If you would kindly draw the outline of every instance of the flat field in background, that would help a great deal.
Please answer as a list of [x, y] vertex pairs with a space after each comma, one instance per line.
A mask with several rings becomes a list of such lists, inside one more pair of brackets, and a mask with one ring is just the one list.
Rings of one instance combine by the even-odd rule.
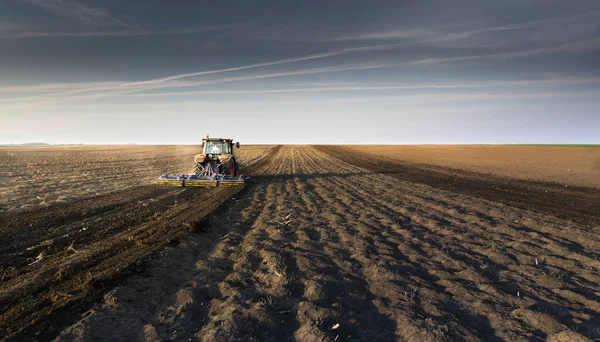
[[153, 185], [158, 174], [190, 171], [198, 146], [82, 146], [1, 148], [0, 279], [0, 339], [77, 341], [102, 340], [112, 335], [125, 340], [188, 340], [211, 341], [250, 340], [388, 341], [392, 340], [447, 341], [582, 341], [600, 338], [600, 188], [593, 188], [598, 153], [574, 147], [271, 146], [243, 146], [239, 151], [243, 174], [251, 177], [245, 187], [185, 188]]
[[[111, 192], [152, 183], [163, 173], [175, 174], [190, 173], [193, 169], [193, 156], [201, 151], [202, 147], [189, 145], [181, 146], [102, 146], [68, 145], [66, 146], [18, 147], [0, 147], [0, 212], [28, 209], [58, 203], [65, 203], [79, 198], [102, 195]], [[258, 145], [256, 146], [243, 146], [235, 151], [239, 161], [243, 164], [252, 163], [274, 146]]]
[[550, 182], [579, 186], [600, 188], [600, 147], [594, 146], [560, 146], [552, 145], [548, 146], [506, 145], [387, 145], [383, 146], [349, 145], [348, 149], [413, 163], [427, 164], [494, 175], [503, 177]]

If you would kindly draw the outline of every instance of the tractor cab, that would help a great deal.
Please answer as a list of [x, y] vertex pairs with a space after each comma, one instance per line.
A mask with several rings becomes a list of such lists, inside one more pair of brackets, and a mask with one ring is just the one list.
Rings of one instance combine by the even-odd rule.
[[232, 148], [231, 143], [227, 141], [214, 141], [208, 140], [203, 142], [203, 153], [206, 154], [210, 155], [231, 154]]
[[202, 139], [203, 145], [202, 153], [196, 156], [204, 156], [210, 160], [218, 160], [222, 156], [230, 156], [234, 154], [233, 147], [235, 145], [238, 149], [240, 145], [238, 141], [234, 145], [233, 140], [231, 139], [217, 138], [210, 138], [207, 134], [207, 137]]

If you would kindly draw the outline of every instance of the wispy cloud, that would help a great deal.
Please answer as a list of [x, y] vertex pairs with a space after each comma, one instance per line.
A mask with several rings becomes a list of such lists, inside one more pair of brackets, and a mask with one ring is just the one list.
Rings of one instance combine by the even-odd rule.
[[179, 35], [194, 34], [232, 28], [241, 26], [241, 24], [228, 24], [189, 28], [164, 28], [146, 29], [130, 22], [134, 19], [124, 20], [111, 15], [107, 10], [78, 2], [67, 0], [24, 0], [24, 2], [44, 10], [62, 18], [68, 18], [80, 24], [77, 30], [70, 31], [58, 30], [47, 27], [41, 27], [36, 23], [18, 22], [0, 22], [0, 40], [9, 40], [35, 38], [69, 37], [76, 38], [105, 37], [127, 37], [161, 35]]
[[389, 103], [389, 102], [410, 104], [423, 106], [428, 104], [433, 105], [442, 104], [450, 102], [471, 101], [513, 100], [526, 100], [556, 98], [580, 98], [585, 97], [598, 98], [600, 95], [600, 90], [587, 90], [585, 91], [555, 91], [533, 92], [507, 92], [485, 93], [474, 94], [470, 93], [456, 93], [452, 94], [442, 93], [418, 94], [412, 95], [365, 96], [346, 98], [331, 98], [323, 101], [335, 103], [363, 103], [367, 102], [380, 103]]
[[[385, 64], [367, 64], [363, 65], [351, 65], [325, 68], [306, 69], [290, 72], [275, 73], [225, 78], [214, 80], [187, 82], [178, 81], [157, 87], [65, 95], [54, 95], [38, 98], [33, 98], [27, 101], [4, 101], [5, 108], [24, 108], [69, 103], [75, 103], [109, 97], [155, 98], [161, 97], [214, 95], [235, 94], [239, 95], [262, 94], [315, 93], [348, 92], [370, 92], [373, 96], [362, 96], [340, 99], [332, 99], [332, 101], [351, 102], [388, 101], [401, 99], [422, 102], [471, 100], [518, 99], [531, 99], [553, 97], [567, 97], [590, 96], [594, 94], [600, 94], [596, 91], [556, 91], [540, 90], [546, 87], [565, 86], [588, 84], [600, 84], [600, 77], [556, 77], [545, 79], [488, 81], [394, 85], [334, 86], [317, 86], [297, 88], [256, 89], [196, 90], [185, 90], [197, 86], [278, 77], [355, 70], [365, 70], [389, 66]], [[392, 91], [394, 90], [407, 90], [411, 91], [430, 90], [444, 90], [444, 93], [414, 93], [382, 95], [381, 91]], [[499, 88], [485, 93], [473, 94], [471, 90], [483, 88]], [[172, 88], [185, 88], [180, 91], [164, 91]], [[454, 90], [458, 92], [448, 94], [446, 90]], [[145, 90], [160, 90], [155, 92], [142, 92]], [[465, 89], [470, 89], [468, 93], [464, 93]]]
[[[403, 44], [383, 44], [378, 45], [348, 48], [321, 53], [307, 55], [299, 57], [279, 60], [236, 67], [202, 71], [190, 73], [179, 74], [145, 81], [133, 82], [114, 82], [80, 83], [58, 83], [27, 86], [7, 87], [1, 87], [0, 92], [48, 92], [55, 91], [55, 93], [43, 95], [29, 96], [25, 98], [18, 98], [13, 100], [21, 100], [51, 96], [67, 95], [76, 93], [100, 91], [117, 91], [146, 90], [164, 87], [167, 88], [172, 87], [193, 86], [189, 83], [173, 83], [176, 81], [187, 78], [216, 74], [235, 72], [272, 66], [327, 58], [357, 52], [362, 52], [375, 51], [395, 48]], [[285, 74], [281, 73], [277, 76], [270, 75], [269, 77], [289, 76], [293, 74], [299, 75], [306, 70]], [[320, 68], [310, 72], [311, 73], [326, 72], [324, 68]], [[231, 78], [228, 82], [239, 81], [242, 79], [236, 78]], [[353, 65], [352, 68], [362, 67]], [[376, 65], [376, 63], [370, 63], [369, 65]], [[192, 84], [197, 86], [197, 82]], [[346, 68], [349, 66], [345, 66], [341, 68]]]
[[[71, 90], [67, 90], [63, 92], [59, 92], [1, 100], [0, 103], [17, 104], [18, 107], [26, 107], [59, 103], [71, 101], [76, 101], [91, 100], [106, 97], [124, 95], [146, 90], [167, 89], [226, 83], [238, 82], [251, 80], [316, 74], [377, 69], [392, 66], [388, 63], [362, 63], [328, 67], [306, 69], [294, 71], [271, 73], [233, 77], [229, 77], [212, 80], [187, 82], [182, 82], [171, 79], [171, 80], [159, 83], [125, 83], [103, 82], [91, 87], [75, 87]], [[18, 89], [10, 89], [13, 91]]]
[[115, 81], [113, 82], [89, 82], [67, 83], [50, 83], [38, 84], [23, 86], [6, 86], [0, 87], [0, 93], [35, 93], [56, 92], [60, 92], [78, 90], [89, 89], [95, 87], [107, 88], [118, 87], [124, 83]]
[[28, 3], [39, 7], [60, 16], [66, 17], [83, 24], [94, 27], [119, 27], [132, 28], [134, 26], [109, 14], [106, 10], [78, 2], [66, 0], [24, 0]]
[[176, 35], [193, 34], [213, 31], [231, 28], [234, 25], [228, 25], [226, 26], [214, 26], [197, 28], [181, 29], [148, 30], [140, 29], [131, 29], [103, 31], [68, 32], [50, 32], [31, 30], [23, 27], [18, 30], [3, 30], [0, 26], [0, 39], [8, 40], [13, 39], [18, 39], [52, 37], [71, 37], [75, 38], [102, 37], [131, 37], [140, 36], [163, 35]]
[[[502, 92], [473, 94], [470, 92], [444, 93], [379, 95], [342, 97], [312, 97], [309, 103], [305, 97], [258, 97], [250, 99], [237, 98], [224, 100], [220, 98], [211, 97], [199, 99], [170, 101], [143, 101], [121, 102], [116, 103], [111, 101], [101, 103], [83, 104], [72, 102], [64, 104], [57, 108], [64, 108], [95, 109], [135, 107], [162, 108], [184, 107], [205, 108], [209, 106], [218, 106], [229, 107], [233, 109], [246, 108], [258, 105], [304, 105], [310, 103], [352, 105], [357, 104], [374, 104], [390, 106], [406, 106], [422, 108], [427, 107], [437, 110], [443, 109], [442, 114], [452, 113], [453, 109], [449, 107], [460, 103], [460, 108], [455, 108], [459, 113], [470, 109], [463, 102], [473, 101], [473, 105], [485, 101], [497, 101], [528, 100], [534, 100], [560, 98], [600, 98], [600, 90], [588, 90], [586, 91], [553, 91], [531, 92]], [[258, 91], [256, 92], [242, 92], [238, 94], [252, 94], [273, 93], [273, 91], [264, 92]], [[493, 105], [487, 102], [484, 108], [489, 108]]]
[[579, 41], [562, 44], [556, 46], [539, 48], [516, 51], [495, 53], [478, 55], [472, 55], [452, 57], [432, 58], [425, 58], [413, 61], [409, 64], [416, 64], [427, 65], [452, 62], [466, 61], [482, 59], [506, 59], [522, 57], [528, 57], [554, 53], [576, 53], [600, 50], [600, 37], [593, 37], [595, 38], [586, 39]]
[[[328, 38], [322, 41], [368, 41], [399, 40], [416, 45], [425, 45], [458, 48], [488, 47], [494, 48], [527, 41], [533, 43], [557, 43], [560, 39], [563, 43], [571, 39], [584, 39], [593, 36], [595, 25], [600, 19], [600, 12], [594, 11], [572, 15], [548, 18], [488, 27], [476, 27], [471, 29], [458, 31], [445, 27], [416, 27], [369, 32], [360, 34]], [[560, 32], [560, 34], [547, 34], [549, 29]], [[512, 34], [513, 31], [520, 32]], [[510, 33], [510, 37], [505, 35]]]
[[194, 77], [220, 73], [231, 72], [257, 68], [272, 66], [276, 65], [293, 63], [311, 60], [320, 59], [347, 54], [355, 52], [363, 52], [390, 49], [405, 45], [403, 44], [381, 44], [371, 46], [348, 48], [327, 52], [307, 55], [300, 57], [280, 60], [276, 61], [260, 63], [237, 67], [205, 71], [174, 75], [172, 76], [145, 81], [130, 83], [129, 86], [137, 86], [142, 85], [162, 83], [184, 78]]
[[443, 32], [430, 29], [420, 28], [409, 28], [411, 29], [406, 29], [366, 33], [357, 35], [336, 37], [322, 40], [325, 41], [343, 41], [366, 40], [408, 40], [417, 41], [414, 43], [421, 43], [446, 41], [462, 39], [471, 35], [473, 31], [466, 31], [453, 33], [447, 32]]
[[[177, 91], [169, 91], [146, 93], [141, 91], [180, 88], [190, 88], [205, 85], [268, 78], [354, 70], [365, 70], [393, 66], [393, 64], [381, 63], [379, 64], [367, 64], [351, 65], [323, 68], [304, 69], [297, 71], [224, 78], [205, 81], [171, 81], [162, 85], [149, 85], [129, 89], [139, 93], [123, 94], [127, 96], [155, 96], [197, 94], [256, 93], [297, 92], [332, 91], [391, 90], [449, 89], [493, 87], [540, 87], [565, 86], [591, 84], [600, 84], [600, 77], [570, 77], [555, 75], [541, 79], [476, 81], [472, 82], [458, 82], [406, 84], [361, 85], [357, 83], [331, 82], [306, 82], [300, 83], [296, 82], [288, 83], [291, 88], [281, 89], [261, 89]], [[38, 92], [42, 93], [49, 92], [48, 96], [56, 96], [66, 94], [71, 94], [78, 91], [86, 92], [94, 90], [99, 91], [105, 91], [127, 89], [126, 85], [136, 83], [118, 82], [95, 82], [90, 83], [56, 83], [25, 86], [0, 87], [0, 93], [11, 94]], [[30, 96], [25, 98], [17, 98], [12, 100], [32, 99], [37, 97]]]
[[[41, 84], [29, 86], [0, 87], [0, 94], [29, 94], [25, 96], [0, 100], [0, 103], [30, 106], [96, 99], [113, 96], [157, 96], [195, 94], [216, 94], [218, 91], [192, 89], [196, 87], [225, 83], [241, 82], [251, 80], [350, 71], [377, 69], [393, 66], [388, 63], [376, 62], [340, 65], [298, 70], [245, 75], [204, 80], [189, 80], [189, 79], [212, 75], [231, 73], [274, 66], [329, 58], [349, 54], [397, 49], [414, 43], [395, 43], [352, 47], [291, 58], [226, 68], [178, 74], [144, 81], [128, 82], [102, 82]], [[544, 86], [589, 83], [597, 83], [598, 79], [571, 78], [516, 81], [458, 82], [443, 84], [397, 85], [344, 86], [299, 88], [293, 89], [256, 89], [251, 91], [266, 93], [356, 91], [363, 90], [442, 89], [507, 86]], [[415, 61], [411, 64], [432, 64], [456, 61], [490, 58], [498, 59], [528, 56], [560, 51], [569, 52], [589, 51], [600, 48], [600, 38], [563, 44], [558, 46], [492, 54], [438, 58], [426, 58]], [[246, 90], [230, 90], [231, 93], [238, 92], [250, 92]], [[422, 32], [412, 32], [407, 36], [423, 34]], [[137, 31], [123, 30], [124, 34]], [[184, 89], [184, 91], [171, 91], [174, 89]]]
[[375, 91], [398, 90], [416, 90], [439, 89], [489, 88], [496, 87], [528, 87], [532, 88], [539, 87], [562, 86], [588, 84], [600, 84], [600, 77], [586, 77], [582, 78], [567, 77], [563, 78], [557, 78], [533, 80], [514, 80], [492, 81], [465, 82], [445, 83], [433, 83], [402, 85], [376, 85], [354, 86], [326, 85], [322, 86], [304, 87], [272, 89], [244, 89], [212, 90], [178, 91], [169, 91], [146, 93], [123, 94], [120, 96], [141, 97], [174, 96], [204, 95], [221, 94], [266, 94], [289, 93], [330, 92]]

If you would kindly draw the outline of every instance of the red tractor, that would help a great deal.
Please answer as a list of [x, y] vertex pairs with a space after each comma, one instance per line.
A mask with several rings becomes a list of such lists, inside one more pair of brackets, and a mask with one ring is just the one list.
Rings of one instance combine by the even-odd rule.
[[234, 144], [233, 139], [217, 138], [210, 138], [207, 134], [206, 138], [202, 138], [203, 144], [203, 148], [202, 153], [197, 154], [194, 158], [195, 167], [194, 169], [194, 173], [202, 177], [209, 177], [214, 174], [234, 177], [235, 176], [239, 176], [239, 164], [236, 160], [234, 154], [234, 146], [239, 148], [239, 142]]
[[220, 186], [235, 186], [244, 185], [245, 180], [240, 174], [240, 167], [234, 155], [234, 147], [239, 148], [239, 142], [234, 143], [232, 139], [218, 138], [209, 138], [208, 133], [206, 137], [202, 139], [203, 145], [202, 153], [195, 155], [194, 160], [194, 174], [186, 175], [170, 176], [166, 174], [160, 175], [157, 184], [180, 186], [213, 187]]

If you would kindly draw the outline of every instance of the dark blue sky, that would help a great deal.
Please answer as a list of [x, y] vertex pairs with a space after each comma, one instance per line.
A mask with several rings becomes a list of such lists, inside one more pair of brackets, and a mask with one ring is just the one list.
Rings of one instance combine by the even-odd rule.
[[306, 143], [600, 143], [600, 1], [416, 1], [136, 1], [0, 0], [0, 143], [43, 141], [54, 143], [197, 143], [204, 134], [235, 136], [244, 142]]

